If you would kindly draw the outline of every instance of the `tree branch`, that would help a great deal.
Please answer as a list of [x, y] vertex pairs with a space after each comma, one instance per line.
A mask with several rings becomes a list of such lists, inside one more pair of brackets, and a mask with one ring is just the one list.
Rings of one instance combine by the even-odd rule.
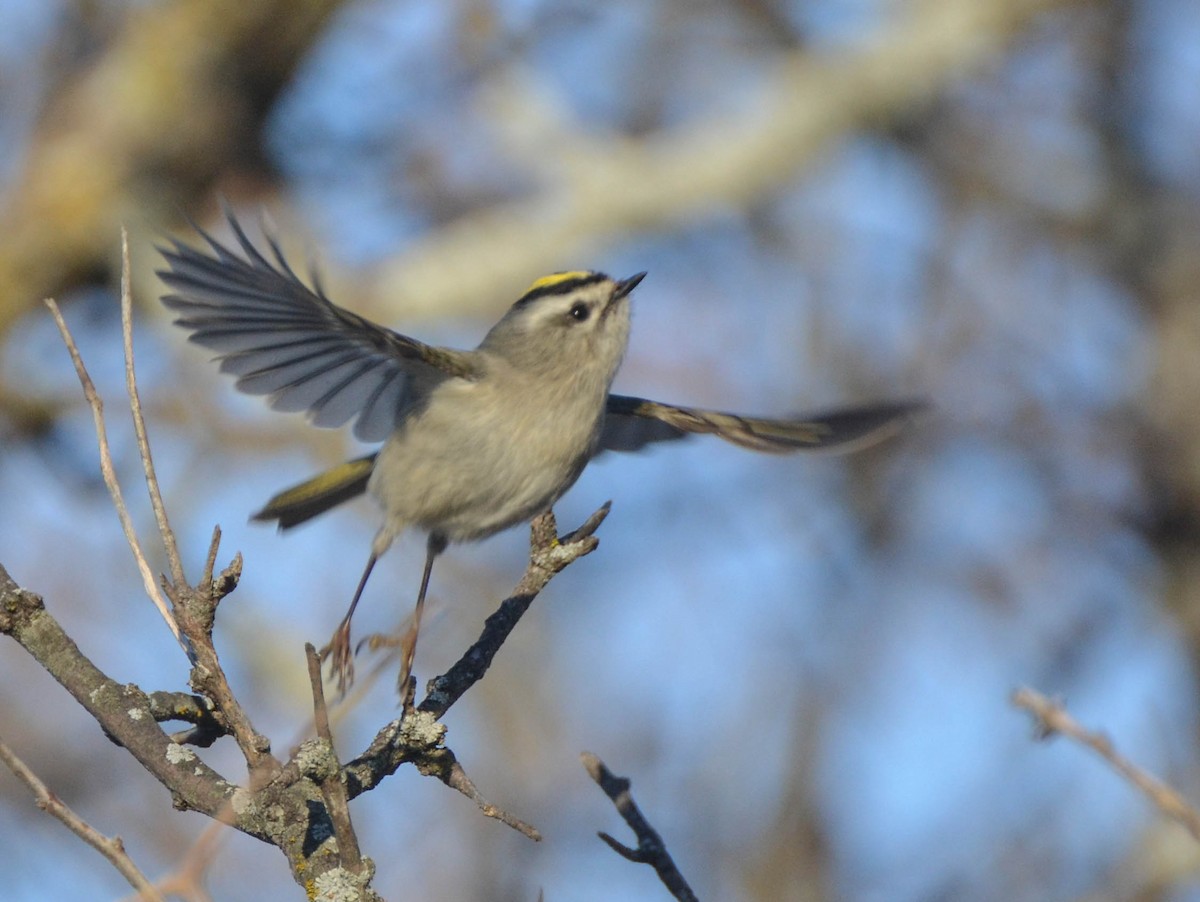
[[174, 533], [170, 526], [154, 467], [136, 379], [132, 332], [132, 296], [128, 232], [123, 226], [121, 232], [121, 319], [127, 395], [134, 426], [139, 456], [142, 461], [148, 494], [166, 553], [174, 583], [179, 584], [186, 581], [182, 562]]
[[52, 815], [85, 842], [101, 853], [138, 893], [142, 902], [165, 902], [165, 898], [126, 853], [121, 837], [108, 837], [98, 831], [80, 817], [48, 788], [36, 775], [4, 742], [0, 740], [0, 760], [32, 791], [38, 807]]
[[637, 849], [629, 848], [601, 830], [598, 835], [607, 845], [623, 857], [633, 862], [648, 864], [654, 868], [660, 880], [676, 899], [682, 902], [696, 902], [697, 898], [675, 864], [660, 836], [640, 811], [633, 799], [629, 779], [615, 776], [597, 756], [585, 751], [580, 757], [587, 772], [613, 802], [617, 810], [638, 838]]
[[[215, 611], [222, 597], [234, 589], [242, 567], [239, 554], [218, 579], [193, 588], [182, 582], [164, 583], [173, 603], [170, 610], [153, 580], [147, 560], [132, 524], [112, 462], [102, 403], [71, 334], [54, 300], [47, 300], [93, 413], [103, 475], [142, 578], [144, 587], [193, 664], [190, 680], [193, 688], [212, 700], [220, 718], [236, 740], [246, 760], [254, 782], [260, 785], [279, 769], [279, 763], [270, 753], [270, 741], [256, 730], [228, 684], [211, 638]], [[123, 257], [122, 324], [129, 400], [135, 426], [141, 419], [133, 357], [129, 261], [127, 252]], [[157, 479], [143, 423], [138, 433], [139, 448], [151, 496], [157, 493]], [[175, 571], [183, 571], [164, 509], [159, 524]], [[215, 534], [207, 560], [215, 559], [219, 530]]]
[[137, 686], [118, 684], [96, 668], [45, 609], [41, 597], [20, 588], [0, 564], [0, 632], [13, 638], [94, 717], [110, 738], [129, 751], [154, 776], [172, 792], [176, 807], [196, 810], [215, 817], [224, 813], [238, 789], [212, 770], [189, 749], [171, 740], [156, 723], [149, 698]]
[[595, 549], [600, 541], [593, 535], [608, 513], [612, 504], [606, 503], [573, 532], [558, 537], [555, 517], [549, 511], [531, 522], [531, 556], [525, 573], [513, 592], [487, 620], [479, 638], [447, 672], [428, 681], [428, 696], [414, 709], [411, 698], [404, 699], [403, 715], [380, 730], [368, 748], [344, 768], [350, 798], [372, 789], [406, 762], [414, 764], [422, 774], [433, 776], [472, 799], [487, 816], [496, 818], [533, 839], [540, 839], [540, 832], [483, 799], [451, 751], [442, 745], [446, 728], [438, 720], [456, 701], [485, 675], [495, 656], [535, 598], [556, 574], [574, 561]]
[[531, 522], [530, 561], [523, 577], [513, 592], [487, 620], [479, 638], [447, 672], [430, 680], [427, 687], [428, 693], [418, 709], [439, 719], [473, 685], [487, 672], [496, 653], [534, 600], [554, 576], [571, 563], [594, 550], [600, 542], [593, 534], [611, 510], [611, 502], [606, 502], [577, 529], [561, 537], [556, 534], [556, 522], [552, 511], [542, 514]]
[[313, 703], [318, 749], [309, 750], [325, 760], [325, 764], [313, 773], [322, 793], [337, 840], [341, 866], [353, 874], [361, 875], [371, 870], [371, 865], [363, 860], [355, 831], [349, 813], [349, 801], [331, 733], [322, 680], [320, 659], [314, 646], [306, 642], [305, 651]]

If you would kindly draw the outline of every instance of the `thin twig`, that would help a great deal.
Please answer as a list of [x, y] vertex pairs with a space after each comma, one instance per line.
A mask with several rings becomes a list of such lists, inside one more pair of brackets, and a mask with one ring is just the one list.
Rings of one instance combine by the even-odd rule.
[[130, 257], [127, 228], [122, 228], [121, 316], [127, 392], [140, 456], [143, 464], [148, 493], [166, 553], [173, 580], [176, 584], [184, 584], [186, 580], [175, 536], [170, 526], [157, 479], [150, 448], [135, 375], [132, 329], [132, 298]]
[[355, 874], [363, 873], [365, 868], [357, 838], [350, 816], [346, 786], [341, 776], [341, 768], [336, 755], [323, 688], [320, 657], [312, 643], [305, 643], [305, 650], [314, 708], [315, 725], [318, 738], [324, 745], [331, 760], [332, 768], [317, 779], [338, 842], [338, 852], [343, 867]]
[[[222, 597], [235, 587], [241, 570], [240, 553], [216, 581], [194, 588], [182, 580], [174, 583], [170, 593], [177, 608], [171, 613], [154, 581], [135, 533], [112, 465], [101, 401], [81, 359], [74, 341], [54, 301], [47, 300], [73, 360], [87, 399], [92, 407], [100, 446], [101, 468], [149, 593], [192, 664], [192, 685], [211, 699], [245, 756], [254, 780], [261, 780], [278, 768], [278, 762], [271, 756], [269, 740], [257, 732], [229, 686], [212, 640], [213, 619], [216, 607]], [[158, 492], [151, 454], [143, 423], [138, 439], [152, 492]], [[125, 320], [128, 311], [123, 308], [123, 326], [127, 343], [126, 372], [128, 378], [135, 379], [132, 367], [131, 323]], [[135, 384], [130, 390], [130, 404], [136, 421], [142, 418]], [[208, 556], [214, 559], [221, 532], [216, 529]], [[169, 531], [164, 510], [160, 522]], [[160, 496], [151, 503], [162, 504]], [[130, 300], [123, 295], [123, 305]]]
[[142, 578], [144, 589], [181, 647], [191, 657], [190, 651], [173, 614], [155, 580], [133, 526], [113, 465], [103, 412], [103, 404], [85, 367], [74, 339], [54, 299], [46, 299], [45, 303], [53, 316], [70, 355], [87, 401], [92, 411], [99, 448], [101, 471], [121, 523], [122, 528]]
[[624, 858], [637, 863], [650, 864], [664, 885], [679, 902], [696, 902], [697, 898], [675, 864], [660, 836], [640, 811], [632, 797], [629, 780], [613, 774], [597, 756], [585, 751], [580, 757], [587, 772], [613, 802], [617, 810], [638, 838], [638, 846], [634, 850], [602, 831], [598, 833], [598, 837]]
[[251, 774], [251, 786], [257, 788], [271, 779], [281, 766], [272, 754], [270, 739], [258, 731], [231, 687], [213, 641], [213, 617], [222, 592], [229, 592], [236, 584], [242, 563], [238, 554], [229, 567], [206, 587], [193, 587], [183, 584], [174, 588], [181, 627], [193, 652], [194, 660], [190, 678], [192, 688], [212, 701], [216, 710], [243, 754]]
[[1062, 734], [1091, 749], [1148, 798], [1162, 814], [1184, 826], [1196, 840], [1200, 840], [1200, 813], [1172, 788], [1117, 752], [1111, 740], [1101, 733], [1090, 731], [1080, 725], [1061, 704], [1029, 688], [1020, 688], [1013, 693], [1012, 704], [1029, 712], [1035, 719], [1039, 739], [1048, 739], [1056, 734]]
[[446, 785], [458, 791], [476, 803], [481, 812], [486, 816], [497, 820], [516, 830], [534, 841], [541, 841], [542, 835], [537, 828], [514, 817], [487, 800], [481, 795], [470, 778], [450, 750], [445, 749], [451, 760], [448, 767], [439, 776]]
[[98, 831], [81, 818], [49, 789], [37, 776], [4, 742], [0, 740], [0, 759], [32, 792], [39, 807], [60, 821], [70, 830], [105, 857], [139, 894], [139, 898], [148, 902], [164, 902], [164, 897], [127, 854], [119, 837], [108, 837]]

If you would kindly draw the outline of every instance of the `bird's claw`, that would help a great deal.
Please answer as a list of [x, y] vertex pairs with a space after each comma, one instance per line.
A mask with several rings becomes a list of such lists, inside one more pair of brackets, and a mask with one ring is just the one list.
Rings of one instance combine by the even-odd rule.
[[335, 678], [339, 693], [344, 695], [354, 683], [354, 653], [351, 649], [350, 640], [350, 622], [343, 622], [335, 631], [329, 642], [319, 653], [321, 662], [330, 661], [331, 676]]

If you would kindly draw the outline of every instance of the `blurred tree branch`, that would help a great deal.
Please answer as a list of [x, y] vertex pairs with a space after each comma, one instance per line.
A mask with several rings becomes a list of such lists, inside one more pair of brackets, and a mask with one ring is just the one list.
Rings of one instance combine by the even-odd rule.
[[[440, 229], [379, 270], [366, 290], [368, 309], [396, 303], [410, 315], [449, 310], [469, 312], [493, 303], [497, 286], [519, 281], [555, 262], [586, 255], [595, 245], [633, 229], [670, 227], [709, 209], [754, 204], [843, 134], [904, 114], [935, 97], [948, 81], [988, 61], [1038, 16], [1073, 0], [940, 0], [915, 4], [907, 17], [847, 50], [798, 51], [781, 58], [744, 115], [713, 118], [635, 139], [607, 137], [586, 130], [518, 71], [490, 79], [479, 105], [539, 185], [533, 196], [480, 211]], [[96, 64], [64, 84], [46, 111], [9, 205], [0, 210], [0, 225], [11, 238], [0, 251], [0, 333], [31, 302], [103, 266], [109, 254], [105, 237], [132, 214], [161, 223], [194, 206], [232, 162], [253, 160], [263, 116], [333, 9], [336, 0], [311, 0], [302, 4], [181, 1], [134, 11]]]
[[1020, 688], [1012, 694], [1012, 705], [1027, 711], [1034, 719], [1039, 739], [1046, 740], [1060, 734], [1093, 751], [1109, 764], [1115, 771], [1139, 791], [1165, 816], [1184, 826], [1196, 840], [1200, 840], [1200, 811], [1184, 800], [1178, 792], [1119, 753], [1110, 739], [1102, 734], [1085, 729], [1071, 715], [1063, 705], [1030, 688]]
[[253, 160], [264, 115], [332, 11], [342, 4], [335, 0], [244, 2], [240, 0], [174, 0], [169, 3], [131, 5], [120, 28], [93, 62], [64, 80], [43, 112], [24, 165], [0, 207], [0, 231], [6, 236], [0, 251], [0, 334], [33, 303], [110, 264], [111, 237], [121, 222], [168, 210], [170, 219], [193, 204], [235, 160]]
[[[120, 837], [106, 837], [85, 821], [51, 791], [37, 776], [4, 742], [0, 741], [0, 759], [33, 793], [39, 807], [59, 820], [70, 830], [102, 854], [127, 880], [144, 902], [163, 902], [165, 897], [149, 880], [128, 855]], [[0, 567], [0, 596], [9, 591], [5, 584], [8, 580], [7, 574]]]
[[607, 137], [585, 129], [521, 71], [494, 79], [479, 101], [483, 111], [506, 138], [511, 152], [542, 186], [532, 196], [481, 211], [434, 232], [378, 272], [369, 292], [381, 304], [385, 298], [402, 305], [407, 314], [484, 309], [493, 302], [496, 286], [519, 282], [564, 260], [586, 258], [596, 244], [635, 229], [665, 228], [685, 223], [704, 211], [756, 203], [840, 137], [856, 129], [879, 125], [935, 98], [947, 82], [990, 61], [1041, 14], [1071, 4], [1072, 0], [929, 0], [905, 6], [910, 12], [897, 22], [851, 47], [818, 52], [799, 50], [779, 60], [742, 116], [724, 115], [635, 139]]

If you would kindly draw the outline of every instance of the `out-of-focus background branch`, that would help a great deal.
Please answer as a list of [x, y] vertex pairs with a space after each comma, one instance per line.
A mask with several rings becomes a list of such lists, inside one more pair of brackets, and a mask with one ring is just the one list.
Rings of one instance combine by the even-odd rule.
[[[651, 273], [638, 292], [633, 343], [617, 389], [667, 400], [768, 414], [895, 396], [928, 395], [937, 411], [906, 437], [850, 459], [765, 459], [705, 441], [596, 462], [559, 506], [567, 523], [614, 499], [598, 551], [560, 576], [521, 623], [484, 682], [447, 717], [454, 749], [483, 795], [545, 833], [536, 847], [410, 774], [351, 803], [361, 843], [375, 853], [384, 897], [661, 899], [661, 887], [594, 839], [612, 816], [575, 762], [588, 747], [626, 775], [702, 899], [1193, 899], [1199, 858], [1132, 790], [1069, 744], [1036, 745], [1007, 696], [1023, 683], [1065, 698], [1080, 721], [1104, 730], [1128, 757], [1196, 801], [1200, 423], [1194, 411], [1200, 376], [1200, 8], [1191, 0], [903, 0], [609, 3], [377, 0], [341, 3], [0, 1], [0, 559], [16, 581], [64, 606], [54, 613], [106, 673], [149, 686], [185, 688], [180, 656], [140, 593], [95, 468], [90, 423], [41, 297], [57, 295], [105, 397], [121, 396], [117, 306], [111, 282], [122, 223], [130, 227], [139, 304], [138, 361], [159, 476], [184, 548], [199, 556], [216, 521], [247, 562], [240, 590], [223, 608], [216, 635], [230, 679], [260, 728], [282, 743], [310, 712], [302, 642], [326, 637], [347, 601], [376, 523], [366, 501], [283, 538], [244, 521], [272, 492], [360, 448], [236, 394], [158, 309], [153, 244], [191, 218], [214, 229], [220, 196], [250, 220], [265, 209], [294, 261], [316, 260], [334, 300], [430, 341], [470, 346], [537, 274], [578, 267]], [[176, 812], [35, 666], [10, 647], [0, 658], [0, 734], [54, 792], [103, 834], [117, 834], [151, 878], [179, 869], [206, 825]], [[14, 899], [116, 897], [123, 885], [0, 776], [0, 870]], [[449, 552], [436, 578], [417, 674], [440, 672], [469, 641], [527, 559], [523, 532]], [[288, 883], [271, 850], [231, 836], [206, 880], [217, 899], [257, 899]], [[390, 628], [409, 606], [422, 551], [413, 539], [383, 561], [362, 608], [362, 633]], [[337, 737], [339, 749], [361, 748], [393, 699], [382, 689]], [[112, 424], [115, 462], [125, 480], [139, 478], [133, 438]], [[217, 743], [214, 767], [234, 773], [236, 751]], [[93, 584], [128, 605], [96, 611]], [[131, 512], [145, 534], [154, 524], [149, 507]]]
[[[82, 4], [57, 10], [66, 20], [60, 33], [47, 42], [46, 57], [55, 62], [36, 73], [14, 69], [5, 81], [34, 76], [45, 82], [37, 124], [25, 139], [0, 216], [0, 231], [7, 237], [0, 248], [0, 330], [5, 330], [36, 299], [55, 294], [104, 269], [111, 262], [112, 234], [131, 219], [161, 224], [211, 194], [213, 183], [232, 167], [257, 162], [261, 122], [339, 2], [312, 0], [299, 3], [186, 0], [163, 4]], [[75, 50], [75, 59], [54, 51], [56, 43]]]

